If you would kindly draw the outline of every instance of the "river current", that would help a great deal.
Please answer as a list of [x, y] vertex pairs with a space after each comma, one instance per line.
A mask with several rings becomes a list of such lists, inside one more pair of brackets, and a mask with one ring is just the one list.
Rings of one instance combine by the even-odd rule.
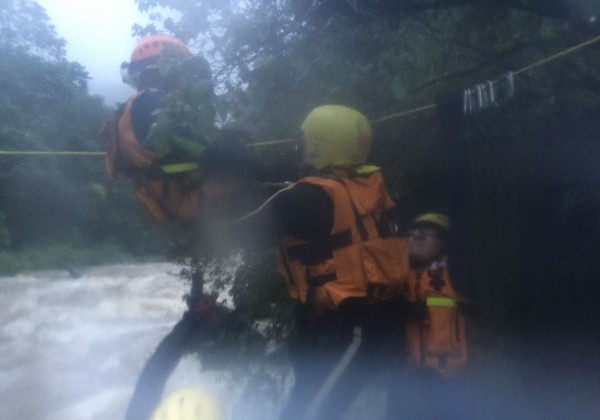
[[[179, 267], [166, 263], [113, 265], [89, 268], [76, 277], [63, 270], [20, 274], [12, 277], [0, 277], [0, 419], [53, 420], [93, 420], [122, 419], [140, 373], [151, 354], [181, 316], [185, 308], [183, 297], [189, 285], [177, 276]], [[598, 418], [597, 381], [584, 378], [583, 371], [547, 371], [525, 377], [523, 367], [515, 371], [514, 364], [507, 362], [485, 370], [504, 373], [490, 376], [480, 375], [481, 400], [488, 399], [484, 410], [473, 418]], [[275, 418], [285, 394], [286, 372], [279, 366], [273, 368], [279, 384], [269, 398], [264, 398], [238, 377], [233, 381], [227, 379], [227, 373], [203, 371], [198, 358], [193, 354], [182, 358], [165, 387], [165, 395], [185, 387], [200, 387], [214, 396], [223, 408], [226, 419], [270, 420]], [[386, 393], [379, 388], [367, 387], [344, 418], [355, 420], [383, 418], [386, 404]], [[503, 415], [509, 407], [515, 412], [514, 416]], [[409, 390], [413, 385], [407, 382], [404, 386]], [[489, 378], [505, 378], [499, 382]], [[545, 343], [540, 348], [547, 349], [549, 344]]]
[[[91, 268], [76, 278], [65, 271], [48, 271], [0, 278], [0, 320], [2, 326], [0, 330], [0, 419], [57, 420], [122, 419], [140, 371], [158, 344], [180, 318], [185, 308], [182, 298], [188, 287], [186, 283], [177, 277], [178, 268], [170, 264], [143, 264], [139, 265], [115, 265]], [[165, 389], [165, 393], [183, 387], [204, 384], [216, 395], [223, 392], [210, 375], [201, 375], [198, 359], [189, 355], [181, 360]]]
[[[55, 420], [92, 420], [123, 419], [138, 377], [149, 357], [164, 337], [180, 319], [185, 309], [183, 297], [190, 286], [178, 277], [179, 267], [166, 263], [110, 265], [89, 268], [76, 277], [64, 270], [26, 273], [10, 277], [0, 277], [0, 367], [0, 419]], [[279, 365], [270, 369], [278, 384], [268, 397], [249, 382], [244, 385], [244, 379], [226, 372], [202, 371], [199, 359], [193, 354], [183, 357], [165, 385], [164, 396], [181, 388], [200, 387], [218, 400], [227, 419], [270, 420], [276, 417], [289, 385], [288, 370]], [[372, 419], [383, 409], [380, 392], [367, 390], [364, 397], [355, 403], [367, 410]], [[362, 410], [354, 408], [352, 418], [365, 418]], [[368, 404], [360, 403], [365, 399], [370, 400]]]

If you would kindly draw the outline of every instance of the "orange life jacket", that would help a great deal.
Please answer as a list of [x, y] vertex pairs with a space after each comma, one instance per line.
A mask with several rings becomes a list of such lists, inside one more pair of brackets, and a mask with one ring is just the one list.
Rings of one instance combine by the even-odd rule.
[[461, 371], [468, 362], [466, 326], [463, 307], [464, 300], [453, 288], [446, 269], [445, 261], [432, 263], [427, 271], [420, 273], [412, 271], [409, 280], [409, 301], [424, 305], [426, 310], [423, 316], [406, 322], [409, 366], [433, 369], [440, 375], [445, 377], [452, 376]]
[[332, 230], [329, 236], [319, 240], [303, 241], [287, 235], [282, 238], [278, 267], [279, 272], [286, 278], [290, 295], [305, 304], [317, 314], [336, 309], [343, 300], [350, 297], [367, 297], [374, 301], [401, 296], [407, 292], [408, 262], [407, 239], [395, 235], [395, 227], [388, 216], [395, 205], [387, 191], [381, 173], [377, 171], [365, 176], [361, 175], [348, 176], [344, 171], [331, 178], [319, 177], [305, 177], [298, 183], [308, 183], [321, 187], [332, 200], [334, 213]]
[[144, 147], [134, 133], [131, 116], [132, 103], [144, 92], [140, 92], [129, 99], [124, 108], [123, 112], [106, 122], [100, 137], [106, 148], [105, 169], [110, 179], [115, 177], [117, 170], [122, 170], [132, 182], [135, 188], [135, 197], [144, 214], [153, 221], [159, 224], [169, 220], [190, 220], [196, 217], [198, 209], [198, 186], [200, 174], [197, 169], [176, 174], [166, 174], [157, 163], [158, 157], [154, 151]]

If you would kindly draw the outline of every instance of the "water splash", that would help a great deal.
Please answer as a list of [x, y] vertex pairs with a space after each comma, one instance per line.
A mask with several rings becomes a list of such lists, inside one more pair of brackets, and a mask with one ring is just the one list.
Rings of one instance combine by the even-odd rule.
[[3, 293], [0, 297], [0, 392], [3, 396], [0, 406], [0, 418], [54, 419], [72, 420], [122, 418], [138, 375], [151, 352], [180, 317], [185, 308], [182, 298], [188, 286], [174, 274], [179, 268], [170, 264], [145, 264], [141, 265], [120, 265], [92, 268], [76, 280], [66, 272], [53, 271], [0, 278], [0, 283]]
[[[0, 419], [14, 418], [54, 420], [102, 420], [123, 418], [140, 372], [154, 349], [180, 318], [186, 308], [183, 296], [189, 289], [188, 283], [178, 277], [179, 266], [164, 264], [116, 265], [91, 268], [75, 280], [67, 271], [48, 271], [0, 278], [0, 322], [0, 393], [4, 396], [0, 402]], [[199, 358], [193, 354], [182, 358], [165, 387], [165, 395], [184, 387], [203, 387], [220, 401], [228, 418], [238, 418], [268, 420], [276, 415], [281, 398], [279, 390], [266, 399], [250, 380], [230, 372], [202, 372]], [[222, 290], [224, 300], [228, 290]]]

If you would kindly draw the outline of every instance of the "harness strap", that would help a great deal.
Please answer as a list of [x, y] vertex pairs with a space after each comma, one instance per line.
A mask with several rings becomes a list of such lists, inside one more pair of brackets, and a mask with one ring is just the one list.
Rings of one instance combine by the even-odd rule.
[[362, 218], [353, 200], [349, 190], [346, 184], [343, 179], [334, 172], [332, 178], [333, 179], [343, 185], [351, 205], [352, 211], [355, 218], [355, 222], [360, 235], [363, 242], [368, 240], [368, 232], [364, 225]]
[[[323, 238], [305, 242], [287, 247], [281, 249], [283, 267], [291, 284], [295, 284], [289, 265], [291, 261], [298, 260], [304, 267], [304, 280], [307, 286], [305, 303], [309, 309], [314, 305], [316, 289], [329, 282], [337, 280], [337, 272], [333, 272], [313, 277], [310, 272], [310, 267], [326, 262], [334, 257], [333, 252], [338, 249], [350, 246], [356, 243], [368, 242], [370, 235], [384, 239], [391, 237], [395, 233], [387, 212], [383, 212], [382, 216], [379, 220], [372, 213], [365, 216], [372, 218], [372, 227], [370, 233], [365, 224], [365, 218], [360, 214], [347, 185], [341, 177], [334, 173], [327, 177], [335, 181], [343, 187], [348, 200], [346, 205], [350, 205], [354, 221], [354, 225], [343, 231], [335, 233]], [[379, 291], [383, 295], [387, 287], [368, 284], [366, 293], [368, 298]], [[354, 231], [355, 226], [360, 239], [356, 238]]]
[[337, 273], [335, 272], [331, 272], [333, 273], [330, 273], [314, 277], [309, 277], [307, 283], [308, 281], [309, 286], [314, 287], [319, 287], [331, 281], [337, 280]]
[[316, 288], [320, 287], [327, 283], [332, 281], [337, 280], [337, 273], [335, 272], [330, 273], [314, 277], [311, 277], [308, 266], [306, 266], [305, 271], [305, 276], [306, 282], [308, 286], [307, 291], [306, 303], [309, 308], [312, 308], [314, 303], [315, 298], [315, 294]]
[[287, 276], [289, 280], [292, 285], [295, 285], [295, 281], [290, 268], [288, 260], [288, 256], [286, 254], [285, 248], [282, 246], [280, 246], [280, 251], [282, 263], [286, 272]]
[[[364, 225], [362, 218], [357, 209], [354, 203], [350, 197], [350, 200], [353, 213], [355, 217], [355, 222], [357, 226], [362, 241], [364, 242], [368, 240], [368, 232]], [[348, 193], [349, 197], [351, 195]]]
[[325, 261], [333, 257], [333, 251], [350, 245], [352, 244], [352, 234], [350, 229], [329, 236], [325, 238], [319, 239], [296, 245], [291, 246], [286, 248], [287, 254], [290, 260], [298, 259], [305, 265], [314, 265]]

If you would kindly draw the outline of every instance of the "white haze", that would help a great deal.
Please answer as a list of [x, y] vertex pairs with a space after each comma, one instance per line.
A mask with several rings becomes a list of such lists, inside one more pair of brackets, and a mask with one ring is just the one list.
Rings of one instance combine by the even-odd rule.
[[[181, 317], [186, 306], [182, 298], [190, 286], [177, 276], [180, 267], [164, 263], [158, 264], [118, 265], [90, 268], [79, 278], [73, 278], [65, 271], [40, 272], [0, 278], [0, 396], [0, 419], [55, 420], [91, 420], [122, 419], [141, 370], [156, 347]], [[165, 395], [184, 387], [201, 387], [219, 401], [228, 419], [271, 420], [277, 411], [278, 399], [257, 397], [257, 390], [249, 397], [243, 377], [237, 377], [233, 383], [229, 372], [202, 371], [198, 357], [191, 355], [182, 358], [165, 387]], [[228, 294], [222, 290], [223, 300]]]
[[127, 403], [132, 393], [136, 378], [148, 357], [162, 338], [180, 317], [185, 307], [182, 296], [186, 289], [184, 282], [167, 273], [176, 272], [177, 268], [166, 264], [153, 264], [142, 266], [116, 266], [92, 269], [79, 279], [73, 279], [65, 272], [28, 274], [1, 278], [0, 315], [2, 326], [0, 333], [0, 392], [3, 396], [0, 405], [0, 419], [48, 419], [79, 420], [107, 418], [122, 418]]
[[[175, 275], [180, 269], [172, 264], [138, 264], [89, 268], [80, 278], [73, 278], [65, 271], [34, 273], [0, 278], [0, 419], [55, 420], [92, 420], [121, 419], [143, 366], [158, 344], [180, 318], [185, 308], [182, 298], [189, 286]], [[529, 369], [527, 376], [516, 361], [507, 360], [489, 366], [471, 379], [471, 392], [468, 405], [473, 418], [498, 419], [585, 419], [600, 418], [597, 384], [574, 371]], [[234, 372], [202, 371], [197, 357], [187, 356], [181, 360], [165, 387], [165, 394], [184, 387], [201, 387], [219, 400], [229, 420], [273, 420], [285, 396], [287, 370], [273, 365], [274, 372], [284, 381], [279, 391], [253, 388]], [[365, 388], [344, 418], [350, 420], [382, 418], [387, 405], [386, 390], [375, 382]], [[411, 390], [414, 385], [398, 371], [397, 389]], [[564, 342], [574, 346], [590, 346], [590, 344], [564, 337]], [[536, 342], [541, 354], [548, 343]], [[500, 358], [489, 357], [488, 363]], [[535, 345], [531, 338], [527, 344]]]
[[70, 61], [76, 61], [83, 65], [89, 73], [91, 79], [89, 83], [90, 93], [105, 97], [107, 104], [124, 101], [132, 94], [132, 89], [121, 81], [119, 67], [122, 61], [128, 61], [132, 50], [136, 44], [136, 39], [132, 37], [132, 24], [149, 21], [138, 10], [133, 0], [36, 0], [45, 9], [59, 37], [64, 38], [67, 43], [66, 47], [67, 57]]

